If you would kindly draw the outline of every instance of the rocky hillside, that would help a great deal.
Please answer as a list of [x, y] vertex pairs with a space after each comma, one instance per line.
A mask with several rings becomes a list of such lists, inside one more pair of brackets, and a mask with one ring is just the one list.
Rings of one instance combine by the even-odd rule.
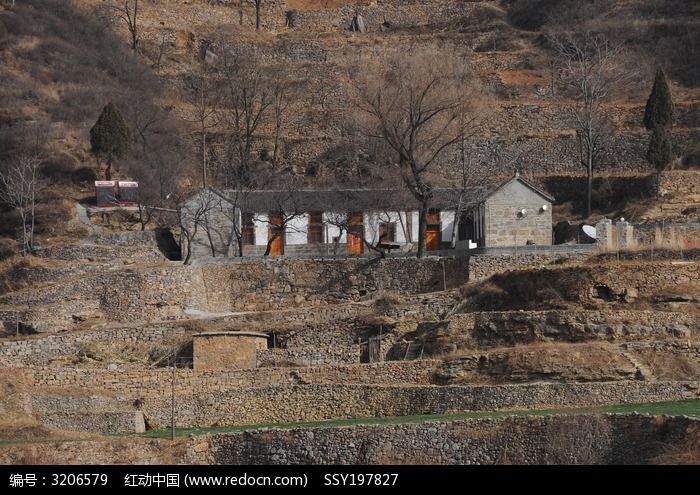
[[[107, 101], [117, 102], [133, 132], [134, 142], [129, 156], [118, 164], [117, 177], [137, 178], [147, 185], [148, 202], [166, 205], [168, 192], [198, 185], [201, 140], [197, 132], [197, 84], [230, 53], [248, 53], [262, 70], [282, 80], [291, 98], [281, 126], [278, 166], [272, 171], [278, 181], [292, 176], [309, 184], [378, 182], [387, 171], [372, 161], [372, 150], [354, 138], [347, 120], [355, 105], [355, 83], [378, 57], [398, 52], [414, 53], [425, 49], [466, 60], [490, 110], [466, 148], [475, 180], [499, 180], [517, 168], [542, 182], [556, 197], [582, 186], [558, 177], [584, 175], [579, 163], [579, 145], [566, 109], [570, 102], [558, 89], [550, 38], [591, 30], [625, 46], [618, 63], [630, 75], [606, 104], [611, 110], [613, 129], [597, 174], [604, 176], [645, 176], [654, 171], [644, 159], [649, 136], [641, 121], [656, 66], [662, 66], [669, 75], [676, 111], [672, 146], [679, 167], [694, 167], [698, 159], [697, 145], [700, 134], [700, 75], [698, 67], [699, 7], [693, 0], [598, 0], [584, 3], [567, 0], [436, 1], [430, 0], [342, 1], [272, 0], [263, 3], [260, 30], [255, 30], [255, 9], [229, 0], [141, 0], [137, 18], [138, 50], [132, 53], [128, 26], [99, 0], [25, 0], [12, 6], [6, 1], [0, 7], [2, 106], [0, 113], [0, 160], [39, 148], [46, 187], [40, 197], [39, 234], [50, 238], [72, 213], [72, 200], [91, 196], [90, 181], [103, 176], [103, 167], [89, 152], [89, 130]], [[256, 135], [257, 166], [269, 172], [274, 133], [268, 121]], [[458, 182], [455, 150], [446, 154], [436, 179], [446, 184]], [[226, 142], [214, 121], [207, 129], [213, 159]], [[5, 210], [0, 235], [13, 236], [18, 219]], [[364, 33], [350, 30], [356, 15], [361, 15]], [[601, 194], [617, 198], [626, 189], [605, 188]], [[605, 213], [610, 198], [601, 198], [599, 212]]]

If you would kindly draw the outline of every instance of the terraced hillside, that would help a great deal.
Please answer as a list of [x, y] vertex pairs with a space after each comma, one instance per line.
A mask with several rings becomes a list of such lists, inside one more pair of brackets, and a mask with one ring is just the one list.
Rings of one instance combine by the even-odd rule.
[[[21, 456], [40, 462], [54, 462], [53, 457], [40, 455], [30, 442], [18, 450], [12, 439], [58, 442], [73, 462], [120, 462], [120, 455], [93, 457], [93, 449], [104, 449], [100, 435], [158, 434], [171, 427], [171, 393], [176, 396], [175, 426], [183, 433], [207, 434], [154, 450], [137, 438], [119, 439], [120, 448], [135, 452], [132, 460], [241, 463], [424, 462], [432, 463], [571, 462], [662, 462], [667, 452], [651, 448], [661, 439], [681, 452], [696, 419], [667, 419], [669, 427], [637, 436], [648, 420], [645, 416], [604, 417], [597, 414], [620, 409], [700, 416], [700, 321], [697, 254], [670, 253], [654, 262], [593, 254], [573, 261], [495, 274], [483, 280], [469, 282], [467, 267], [489, 261], [476, 256], [466, 263], [453, 259], [446, 288], [432, 286], [431, 276], [442, 278], [442, 262], [401, 258], [351, 262], [351, 278], [342, 277], [334, 300], [316, 299], [313, 272], [324, 269], [301, 260], [201, 263], [189, 268], [163, 261], [150, 267], [112, 268], [113, 272], [143, 285], [127, 284], [125, 300], [116, 281], [84, 276], [79, 292], [102, 294], [96, 302], [99, 320], [80, 313], [63, 317], [79, 309], [61, 295], [76, 290], [74, 280], [57, 281], [37, 291], [30, 303], [33, 316], [16, 336], [12, 321], [23, 292], [5, 294], [2, 300], [6, 334], [0, 343], [0, 362], [9, 392], [4, 395], [2, 436], [11, 443], [0, 447], [0, 460], [17, 463]], [[268, 348], [256, 351], [256, 369], [198, 368], [193, 357], [193, 335], [201, 332], [252, 331], [268, 335]], [[592, 427], [601, 436], [596, 448], [578, 452], [583, 438], [555, 434], [572, 427], [586, 433]], [[521, 448], [478, 433], [494, 426]], [[344, 426], [352, 426], [365, 447], [342, 441]], [[247, 299], [248, 311], [231, 311], [251, 289], [267, 295]], [[240, 443], [242, 429], [262, 443], [252, 451]], [[641, 451], [615, 451], [618, 442], [639, 442]], [[425, 444], [436, 427], [447, 440], [444, 444]], [[405, 284], [400, 266], [413, 277], [425, 272], [421, 283]], [[547, 459], [536, 454], [547, 443], [558, 447]], [[270, 267], [286, 272], [284, 289], [278, 276], [265, 275]], [[86, 274], [105, 266], [103, 262], [83, 262]], [[81, 452], [70, 448], [61, 439], [81, 439]], [[304, 438], [307, 454], [295, 451], [296, 438]], [[237, 275], [242, 264], [247, 271], [246, 290]], [[333, 267], [340, 274], [349, 262], [335, 261]], [[270, 303], [283, 300], [294, 301], [293, 308]], [[280, 432], [259, 433], [260, 428], [281, 428]], [[370, 443], [369, 437], [386, 438], [385, 443]], [[115, 290], [101, 293], [103, 282]], [[174, 378], [168, 366], [178, 363]]]
[[[54, 186], [42, 196], [37, 234], [42, 248], [26, 259], [0, 262], [0, 462], [13, 463], [426, 463], [451, 464], [540, 463], [696, 463], [700, 412], [700, 268], [697, 249], [682, 242], [654, 244], [657, 228], [666, 241], [680, 229], [691, 239], [698, 231], [697, 143], [700, 136], [699, 9], [697, 2], [532, 0], [470, 1], [399, 0], [363, 2], [300, 0], [264, 2], [259, 31], [252, 8], [237, 1], [157, 0], [139, 2], [138, 50], [131, 54], [126, 24], [107, 16], [99, 0], [27, 0], [0, 6], [3, 92], [0, 159], [41, 142], [42, 173]], [[631, 75], [606, 104], [612, 116], [610, 139], [595, 175], [595, 213], [661, 222], [641, 229], [641, 246], [637, 251], [608, 253], [589, 250], [416, 258], [282, 259], [211, 259], [188, 265], [169, 260], [158, 230], [118, 232], [143, 227], [136, 214], [89, 219], [84, 205], [104, 166], [89, 152], [89, 131], [106, 101], [117, 101], [134, 131], [134, 146], [114, 176], [139, 178], [153, 203], [168, 207], [180, 193], [199, 186], [202, 131], [213, 157], [227, 143], [221, 124], [196, 120], [203, 85], [216, 81], [222, 60], [234, 54], [252, 58], [260, 71], [282, 83], [290, 98], [279, 137], [279, 159], [272, 168], [275, 122], [265, 121], [255, 134], [256, 171], [271, 172], [279, 182], [320, 186], [375, 185], [390, 181], [350, 119], [357, 104], [357, 82], [381, 56], [430, 50], [441, 57], [465, 59], [487, 115], [465, 145], [473, 182], [497, 181], [517, 168], [558, 197], [555, 219], [581, 219], [582, 175], [579, 146], [552, 60], [551, 38], [591, 29], [626, 48], [618, 63]], [[655, 67], [667, 70], [676, 107], [673, 135], [674, 170], [656, 176], [645, 158], [648, 135], [641, 122]], [[267, 342], [253, 354], [254, 368], [198, 367], [196, 334], [218, 335], [239, 331]], [[446, 186], [461, 181], [460, 150], [447, 151], [433, 179]], [[14, 236], [17, 216], [2, 205], [0, 235]], [[177, 433], [175, 441], [161, 439], [172, 425]], [[227, 110], [215, 97], [211, 112]]]

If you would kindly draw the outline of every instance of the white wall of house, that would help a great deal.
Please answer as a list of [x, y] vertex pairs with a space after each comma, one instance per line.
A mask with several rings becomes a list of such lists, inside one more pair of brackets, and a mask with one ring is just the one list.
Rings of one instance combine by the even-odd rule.
[[268, 229], [269, 225], [267, 222], [269, 219], [268, 215], [263, 213], [257, 213], [253, 215], [255, 227], [255, 246], [266, 246], [268, 241]]
[[410, 215], [411, 225], [412, 238], [412, 242], [416, 243], [418, 239], [419, 225], [419, 213], [416, 209], [416, 211], [412, 211]]
[[411, 242], [411, 238], [408, 236], [411, 232], [409, 224], [410, 220], [411, 213], [409, 211], [408, 213], [404, 211], [397, 214], [396, 227], [396, 242], [402, 243], [406, 243]]
[[401, 226], [401, 221], [405, 222], [406, 213], [383, 211], [381, 212], [364, 213], [365, 233], [365, 237], [368, 243], [376, 244], [379, 240], [379, 236], [380, 224], [385, 223], [395, 223], [395, 237], [393, 242], [400, 243], [407, 243], [405, 234]]
[[325, 227], [325, 235], [324, 242], [332, 245], [334, 237], [339, 237], [338, 243], [347, 243], [346, 233], [344, 231], [341, 235], [341, 229], [337, 225], [333, 225], [333, 223], [339, 223], [345, 219], [345, 215], [331, 212], [324, 212], [322, 216]]
[[452, 239], [452, 233], [454, 228], [455, 212], [453, 211], [440, 211], [441, 231], [441, 242], [450, 242]]
[[[379, 227], [381, 223], [395, 223], [395, 243], [403, 244], [411, 242], [416, 242], [419, 225], [419, 211], [402, 212], [392, 211], [383, 211], [381, 212], [364, 212], [363, 217], [365, 238], [368, 243], [376, 244], [379, 239]], [[285, 234], [285, 245], [305, 245], [308, 241], [309, 214], [305, 214], [288, 222]], [[338, 215], [326, 211], [323, 215], [324, 225], [324, 243], [333, 243], [333, 237], [340, 237], [339, 243], [347, 243], [347, 237], [345, 232], [341, 233], [340, 228], [330, 222], [338, 223]], [[255, 246], [266, 246], [268, 240], [269, 224], [269, 216], [264, 213], [256, 213], [254, 217], [255, 229]], [[455, 211], [440, 211], [441, 230], [441, 242], [450, 242], [454, 227]], [[409, 233], [412, 238], [407, 238]]]
[[309, 220], [309, 214], [304, 214], [304, 215], [296, 217], [287, 222], [285, 234], [285, 245], [302, 245], [307, 244], [307, 240]]

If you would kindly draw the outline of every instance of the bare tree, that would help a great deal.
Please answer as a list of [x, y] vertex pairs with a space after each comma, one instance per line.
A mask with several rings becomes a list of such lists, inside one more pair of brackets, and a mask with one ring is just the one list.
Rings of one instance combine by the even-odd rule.
[[209, 216], [211, 212], [218, 208], [222, 208], [222, 198], [210, 189], [206, 188], [201, 190], [195, 195], [185, 201], [177, 201], [177, 213], [182, 239], [186, 247], [183, 260], [184, 264], [189, 264], [191, 259], [192, 251], [192, 247], [203, 230], [207, 236], [208, 241], [214, 255], [215, 251], [209, 223]]
[[105, 8], [109, 11], [116, 17], [122, 20], [126, 23], [128, 29], [131, 37], [131, 48], [135, 53], [138, 49], [138, 45], [140, 40], [139, 35], [139, 31], [137, 22], [138, 10], [138, 0], [124, 0], [122, 5], [121, 0], [116, 0], [116, 1], [105, 4]]
[[281, 135], [284, 125], [284, 117], [288, 109], [291, 102], [290, 88], [286, 87], [282, 78], [277, 78], [273, 83], [272, 94], [273, 92], [274, 131], [274, 139], [272, 159], [273, 168], [277, 168], [279, 160], [280, 141]]
[[243, 230], [246, 226], [243, 223], [243, 213], [248, 211], [248, 200], [250, 189], [246, 186], [239, 183], [234, 188], [227, 190], [226, 197], [231, 207], [226, 209], [224, 213], [229, 223], [231, 230], [231, 234], [227, 247], [227, 252], [230, 248], [232, 243], [236, 242], [236, 249], [238, 257], [243, 257], [244, 253]]
[[238, 180], [245, 182], [251, 180], [250, 173], [255, 159], [253, 154], [259, 130], [277, 100], [274, 89], [270, 84], [267, 75], [260, 66], [254, 54], [240, 54], [224, 49], [222, 73], [225, 89], [225, 94], [220, 111], [222, 112], [221, 121], [226, 133], [226, 158], [230, 172], [235, 174]]
[[269, 233], [265, 252], [263, 256], [269, 256], [274, 242], [281, 237], [283, 237], [289, 232], [301, 232], [294, 224], [295, 220], [305, 216], [306, 210], [300, 205], [299, 198], [296, 190], [290, 188], [289, 190], [277, 192], [273, 197], [270, 209], [270, 214], [263, 217], [258, 216], [253, 218], [255, 222], [267, 224]]
[[38, 185], [38, 170], [40, 163], [38, 156], [34, 155], [21, 155], [10, 163], [6, 170], [0, 170], [0, 200], [18, 211], [22, 225], [22, 255], [25, 256], [32, 251], [35, 221], [36, 196]]
[[580, 161], [587, 174], [587, 198], [586, 207], [587, 217], [591, 216], [591, 206], [593, 174], [605, 149], [607, 136], [610, 132], [610, 120], [604, 104], [610, 97], [614, 89], [619, 88], [631, 75], [623, 70], [618, 62], [622, 49], [621, 45], [612, 45], [606, 37], [588, 32], [580, 37], [561, 40], [552, 37], [552, 42], [557, 52], [560, 68], [560, 79], [565, 89], [565, 95], [573, 99], [574, 103], [570, 108], [579, 141]]
[[429, 178], [429, 173], [445, 150], [454, 146], [467, 134], [474, 134], [481, 114], [465, 102], [473, 102], [465, 92], [473, 89], [465, 64], [460, 60], [451, 61], [437, 60], [433, 52], [424, 52], [405, 57], [382, 60], [378, 77], [365, 81], [359, 92], [361, 96], [359, 106], [368, 119], [360, 124], [368, 137], [383, 141], [390, 149], [390, 162], [397, 167], [404, 184], [419, 204], [420, 213], [417, 256], [422, 257], [425, 251], [428, 210], [433, 198], [433, 186]]
[[248, 4], [249, 3], [255, 6], [256, 26], [256, 31], [260, 29], [261, 25], [261, 14], [262, 0], [248, 0]]
[[202, 187], [209, 186], [208, 175], [209, 158], [208, 137], [209, 132], [219, 124], [217, 109], [220, 99], [218, 89], [216, 83], [211, 74], [204, 71], [190, 76], [185, 82], [189, 98], [189, 102], [193, 108], [192, 116], [189, 120], [198, 126], [195, 133], [198, 139], [199, 151], [201, 159], [200, 165], [201, 167]]

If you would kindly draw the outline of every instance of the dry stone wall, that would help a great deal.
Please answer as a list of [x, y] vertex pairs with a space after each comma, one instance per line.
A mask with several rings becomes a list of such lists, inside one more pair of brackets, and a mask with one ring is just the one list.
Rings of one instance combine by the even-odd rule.
[[577, 415], [571, 416], [510, 417], [498, 419], [472, 419], [462, 421], [332, 428], [256, 431], [212, 436], [206, 439], [197, 439], [199, 446], [189, 450], [191, 462], [227, 464], [394, 464], [648, 464], [664, 453], [664, 447], [682, 444], [690, 429], [698, 427], [699, 420], [685, 417], [652, 417], [636, 415], [609, 415], [601, 416]]
[[[648, 261], [649, 252], [635, 254], [646, 259], [641, 261], [623, 261], [600, 264], [583, 263], [579, 265], [569, 266], [553, 269], [546, 267], [528, 270], [518, 270], [494, 274], [487, 283], [495, 289], [502, 291], [509, 296], [507, 302], [510, 309], [531, 309], [536, 303], [541, 308], [548, 306], [560, 307], [561, 301], [582, 304], [589, 309], [603, 304], [624, 303], [631, 303], [638, 299], [654, 301], [658, 295], [667, 291], [674, 295], [685, 287], [691, 287], [700, 277], [700, 264], [696, 261]], [[492, 304], [488, 298], [480, 298], [479, 309], [500, 310], [506, 302], [496, 303], [499, 299]], [[546, 291], [547, 298], [532, 299], [535, 290]]]
[[443, 354], [469, 349], [505, 347], [542, 342], [585, 342], [596, 341], [619, 342], [696, 338], [700, 337], [700, 317], [678, 312], [635, 311], [621, 310], [559, 310], [545, 311], [479, 312], [452, 315], [448, 321], [431, 325], [427, 324], [426, 352]]
[[[499, 386], [399, 386], [326, 384], [271, 386], [243, 389], [232, 389], [210, 393], [195, 392], [192, 396], [177, 396], [177, 425], [181, 427], [202, 427], [216, 424], [221, 426], [267, 423], [279, 423], [365, 417], [404, 416], [472, 411], [560, 407], [578, 407], [607, 404], [638, 403], [695, 398], [700, 395], [700, 385], [696, 382], [615, 382], [611, 383], [557, 383]], [[162, 428], [170, 423], [170, 400], [168, 396], [144, 399], [142, 409], [149, 424]]]
[[[190, 267], [174, 265], [165, 267], [115, 269], [97, 274], [75, 278], [69, 281], [59, 281], [54, 285], [33, 290], [13, 293], [0, 298], [0, 305], [35, 306], [54, 305], [57, 310], [61, 311], [61, 305], [65, 302], [77, 301], [88, 306], [98, 304], [101, 315], [113, 321], [164, 320], [182, 317], [183, 308], [197, 303], [201, 288], [192, 286]], [[47, 319], [70, 319], [73, 314], [69, 305], [62, 313], [47, 315]]]
[[45, 258], [67, 261], [73, 261], [84, 260], [92, 262], [103, 261], [124, 260], [122, 259], [156, 262], [160, 262], [165, 260], [165, 256], [154, 246], [139, 246], [131, 243], [124, 245], [84, 244], [65, 245], [50, 247], [37, 251], [36, 255], [40, 257]]
[[217, 260], [192, 266], [176, 264], [143, 268], [125, 267], [111, 267], [100, 272], [91, 271], [31, 290], [20, 291], [0, 296], [0, 315], [5, 323], [13, 326], [18, 319], [46, 324], [49, 330], [70, 330], [72, 321], [90, 318], [103, 318], [114, 321], [158, 321], [186, 318], [186, 309], [220, 312], [237, 311], [290, 310], [303, 307], [328, 305], [370, 299], [387, 291], [405, 294], [426, 293], [459, 286], [467, 280], [467, 258], [388, 258], [384, 259], [333, 259]]
[[237, 464], [283, 465], [298, 464], [490, 464], [651, 464], [668, 449], [682, 445], [690, 431], [700, 427], [699, 420], [686, 417], [656, 417], [616, 414], [600, 416], [581, 415], [563, 416], [508, 417], [496, 419], [473, 419], [449, 422], [429, 422], [392, 425], [362, 425], [334, 428], [299, 428], [284, 430], [265, 429], [214, 435], [190, 436], [175, 440], [133, 438], [54, 443], [0, 445], [0, 464]]
[[287, 13], [288, 27], [295, 30], [309, 32], [346, 31], [350, 30], [353, 18], [358, 15], [362, 16], [365, 31], [375, 32], [393, 29], [402, 29], [437, 23], [443, 23], [447, 20], [469, 16], [476, 10], [481, 7], [480, 2], [470, 2], [448, 1], [437, 4], [418, 1], [405, 1], [382, 3], [367, 6], [347, 5], [337, 9], [330, 9], [310, 11], [291, 11]]
[[591, 257], [591, 252], [536, 252], [534, 253], [525, 251], [524, 253], [481, 255], [470, 256], [469, 261], [469, 281], [482, 280], [488, 278], [494, 274], [519, 269], [534, 268], [546, 265], [569, 263], [576, 263]]
[[455, 288], [467, 281], [468, 274], [466, 258], [429, 258], [420, 259], [412, 258], [309, 260], [276, 259], [260, 261], [236, 260], [200, 264], [205, 291], [207, 308], [211, 311], [255, 311], [277, 309], [287, 309], [294, 306], [312, 306], [359, 300], [388, 290], [404, 294], [416, 294], [442, 290], [445, 285], [449, 288]]
[[656, 194], [666, 202], [676, 202], [680, 199], [689, 198], [700, 198], [700, 171], [696, 170], [669, 170], [657, 174]]
[[76, 357], [83, 347], [93, 344], [108, 344], [116, 348], [131, 344], [158, 344], [170, 337], [184, 336], [192, 331], [187, 328], [177, 325], [162, 324], [141, 327], [127, 326], [114, 328], [94, 329], [90, 331], [82, 331], [17, 340], [8, 340], [0, 342], [0, 366], [10, 367], [23, 366], [44, 366], [49, 365], [55, 360], [69, 356]]
[[[187, 396], [199, 393], [213, 393], [220, 391], [274, 385], [305, 384], [428, 384], [439, 362], [432, 360], [416, 360], [418, 361], [289, 368], [270, 368], [243, 370], [205, 370], [177, 369], [175, 379], [175, 391], [177, 396]], [[20, 368], [24, 374], [26, 383], [31, 384], [38, 389], [49, 389], [84, 390], [112, 394], [120, 397], [135, 398], [139, 397], [154, 398], [168, 395], [172, 388], [172, 371], [168, 369], [115, 370], [70, 368], [43, 368]]]

